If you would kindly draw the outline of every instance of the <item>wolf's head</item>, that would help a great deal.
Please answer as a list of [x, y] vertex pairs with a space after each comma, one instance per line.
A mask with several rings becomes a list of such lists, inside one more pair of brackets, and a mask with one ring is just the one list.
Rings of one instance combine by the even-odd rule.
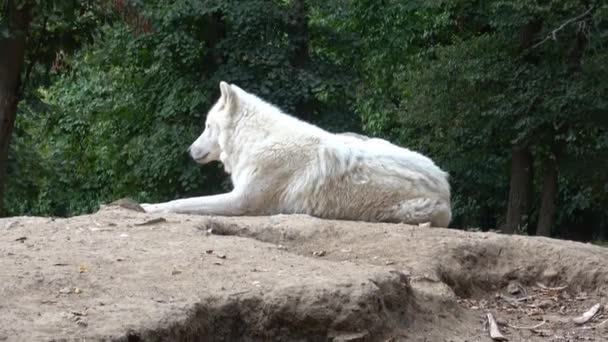
[[219, 160], [221, 152], [221, 148], [219, 143], [220, 133], [226, 129], [234, 119], [235, 113], [238, 112], [239, 98], [239, 94], [240, 88], [222, 81], [220, 84], [221, 95], [219, 99], [207, 114], [204, 131], [189, 148], [191, 157], [198, 163], [203, 164], [213, 161]]

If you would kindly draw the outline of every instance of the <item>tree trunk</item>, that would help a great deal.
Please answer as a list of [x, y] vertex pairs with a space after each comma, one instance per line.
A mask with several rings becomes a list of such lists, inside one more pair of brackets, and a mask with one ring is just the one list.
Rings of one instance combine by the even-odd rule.
[[[511, 160], [510, 187], [507, 212], [506, 223], [503, 229], [504, 233], [511, 234], [515, 233], [518, 229], [527, 225], [528, 221], [532, 198], [533, 182], [533, 158], [528, 146], [516, 146], [512, 149]], [[520, 53], [531, 47], [538, 34], [541, 30], [543, 24], [542, 20], [534, 19], [521, 26], [518, 38]], [[537, 57], [531, 54], [525, 54], [524, 59], [525, 63], [537, 64], [539, 61]], [[527, 114], [531, 112], [536, 104], [533, 103]]]
[[533, 173], [533, 158], [528, 147], [517, 147], [512, 150], [510, 187], [506, 225], [502, 231], [508, 234], [512, 234], [516, 232], [519, 227], [523, 227], [528, 223], [528, 219], [531, 202]]
[[[305, 69], [310, 63], [310, 32], [308, 23], [309, 21], [309, 10], [308, 6], [304, 0], [295, 0], [292, 5], [292, 24], [288, 30], [291, 37], [294, 48], [293, 53], [290, 57], [290, 64], [297, 69]], [[308, 121], [312, 120], [315, 105], [312, 93], [309, 91], [295, 104], [295, 112], [298, 117]]]
[[27, 31], [28, 31], [30, 19], [29, 14], [29, 8], [27, 4], [18, 9], [14, 0], [8, 0], [6, 5], [7, 17], [6, 19], [9, 27], [10, 38], [0, 38], [0, 214], [4, 214], [4, 196], [6, 181], [9, 145], [15, 121], [17, 106], [20, 97], [21, 75], [25, 57]]
[[550, 236], [555, 221], [556, 205], [556, 201], [558, 193], [558, 170], [556, 160], [553, 158], [549, 158], [545, 164], [545, 171], [542, 189], [541, 200], [541, 205], [539, 215], [539, 220], [537, 228], [536, 235], [543, 236]]
[[[560, 145], [553, 142], [553, 156], [547, 159], [544, 166], [545, 171], [541, 195], [541, 205], [539, 214], [539, 218], [536, 235], [543, 236], [550, 236], [555, 222], [555, 216], [557, 207], [556, 202], [559, 188], [558, 179], [559, 170], [558, 169], [557, 161], [564, 149], [564, 146]], [[571, 73], [575, 73], [581, 71], [581, 61], [587, 44], [587, 38], [583, 30], [578, 28], [576, 34], [567, 53], [567, 61]], [[561, 132], [555, 132], [556, 135]]]

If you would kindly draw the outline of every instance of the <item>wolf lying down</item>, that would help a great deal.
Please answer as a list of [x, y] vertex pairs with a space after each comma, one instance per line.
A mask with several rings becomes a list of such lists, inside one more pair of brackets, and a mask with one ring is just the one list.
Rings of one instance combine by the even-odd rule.
[[450, 189], [446, 174], [428, 158], [418, 153], [392, 144], [384, 140], [350, 133], [334, 134], [285, 114], [278, 108], [236, 86], [220, 82], [221, 97], [208, 113], [203, 134], [188, 148], [192, 157], [199, 164], [220, 160], [231, 177], [234, 187], [231, 192], [219, 195], [181, 199], [163, 203], [141, 205], [149, 213], [183, 213], [207, 215], [244, 215], [307, 214], [321, 218], [368, 221], [399, 222], [414, 224], [430, 222], [434, 227], [446, 227], [451, 220]]

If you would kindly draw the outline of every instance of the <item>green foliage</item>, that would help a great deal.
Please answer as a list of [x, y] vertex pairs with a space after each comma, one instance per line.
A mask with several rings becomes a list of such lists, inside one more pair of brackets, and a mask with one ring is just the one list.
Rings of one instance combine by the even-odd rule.
[[[398, 2], [382, 2], [372, 11], [366, 11], [372, 4], [363, 3], [361, 11], [352, 13], [356, 27], [371, 35], [361, 47], [364, 58], [361, 62], [368, 85], [357, 106], [369, 133], [398, 139], [404, 145], [427, 152], [452, 174], [455, 221], [457, 225], [477, 224], [479, 218], [488, 215], [499, 220], [504, 215], [508, 190], [508, 159], [511, 145], [531, 145], [539, 162], [537, 176], [543, 176], [541, 160], [550, 156], [555, 145], [560, 151], [561, 191], [559, 201], [558, 225], [571, 224], [571, 218], [608, 203], [605, 172], [598, 170], [599, 160], [606, 157], [607, 88], [605, 80], [607, 76], [605, 34], [606, 20], [604, 3], [588, 20], [568, 26], [556, 33], [557, 41], [550, 39], [536, 47], [520, 51], [521, 26], [541, 17], [543, 28], [536, 43], [565, 22], [585, 12], [586, 8], [579, 1], [558, 1], [544, 2], [510, 1], [474, 2], [457, 1], [453, 2], [409, 2], [406, 9]], [[587, 45], [578, 70], [570, 61], [577, 33], [582, 34]], [[606, 211], [597, 225], [607, 225], [608, 219]]]
[[[38, 184], [11, 183], [13, 193], [26, 194], [27, 202], [9, 200], [8, 207], [16, 212], [70, 215], [93, 211], [100, 204], [120, 197], [129, 196], [141, 201], [157, 201], [216, 192], [228, 186], [219, 166], [199, 167], [190, 160], [186, 149], [202, 131], [204, 115], [219, 95], [218, 82], [224, 80], [235, 83], [279, 105], [287, 111], [294, 112], [300, 103], [314, 103], [315, 109], [307, 119], [342, 128], [356, 125], [356, 121], [348, 118], [346, 95], [334, 100], [333, 94], [346, 91], [346, 77], [338, 77], [340, 68], [324, 57], [313, 52], [308, 59], [299, 64], [294, 62], [294, 53], [300, 41], [308, 38], [291, 29], [297, 18], [291, 3], [282, 1], [201, 1], [181, 0], [169, 4], [163, 1], [147, 1], [141, 12], [152, 24], [153, 32], [136, 35], [128, 25], [118, 23], [103, 26], [97, 39], [70, 59], [66, 71], [57, 76], [50, 87], [40, 90], [42, 99], [51, 109], [29, 122], [24, 112], [20, 118], [23, 132], [17, 136], [14, 155], [19, 157], [19, 162], [12, 171], [45, 164], [49, 171], [39, 175], [31, 174], [28, 179], [38, 179]], [[320, 118], [320, 110], [334, 110], [335, 116]], [[33, 144], [34, 148], [28, 151], [25, 141]], [[36, 158], [27, 158], [28, 153], [36, 153]], [[45, 136], [39, 141], [33, 136]]]
[[[555, 234], [573, 238], [608, 237], [608, 178], [604, 165], [608, 155], [608, 41], [608, 5], [605, 1], [443, 0], [363, 0], [359, 1], [277, 0], [172, 0], [118, 1], [114, 11], [97, 1], [34, 1], [33, 39], [40, 47], [28, 57], [31, 67], [30, 91], [22, 104], [12, 151], [8, 204], [13, 213], [69, 215], [95, 210], [97, 204], [128, 195], [147, 202], [216, 192], [229, 186], [219, 166], [197, 167], [188, 157], [185, 150], [201, 131], [205, 113], [217, 97], [219, 80], [234, 82], [291, 112], [333, 131], [364, 131], [429, 155], [450, 174], [453, 190], [454, 226], [492, 228], [502, 225], [508, 200], [510, 152], [514, 146], [529, 146], [535, 158], [535, 203], [539, 203], [545, 160], [556, 158], [559, 169], [559, 195]], [[525, 28], [534, 28], [529, 42], [525, 43]], [[57, 50], [63, 51], [63, 63], [57, 67]], [[585, 229], [577, 227], [592, 227], [585, 237], [576, 236]], [[534, 205], [532, 215], [537, 216], [540, 206]]]

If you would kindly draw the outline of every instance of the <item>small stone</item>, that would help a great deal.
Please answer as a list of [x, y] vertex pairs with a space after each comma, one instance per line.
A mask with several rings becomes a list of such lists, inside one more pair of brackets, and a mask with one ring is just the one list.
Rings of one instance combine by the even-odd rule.
[[226, 255], [224, 254], [219, 253], [218, 252], [217, 257], [221, 259], [226, 259]]
[[181, 271], [177, 270], [173, 270], [171, 273], [171, 275], [177, 275], [182, 273]]
[[59, 290], [60, 295], [61, 294], [68, 294], [72, 293], [72, 289], [68, 287], [66, 287]]
[[88, 322], [87, 322], [86, 318], [82, 317], [77, 317], [76, 321], [75, 319], [77, 325], [82, 327], [86, 327], [88, 326]]
[[362, 331], [364, 332], [352, 333], [335, 334], [333, 340], [335, 342], [353, 342], [366, 341], [369, 337], [369, 332], [367, 331]]
[[322, 257], [326, 255], [326, 252], [322, 250], [320, 251], [314, 251], [312, 254], [313, 256]]
[[145, 210], [141, 207], [139, 203], [134, 200], [130, 198], [122, 198], [120, 199], [115, 201], [108, 204], [107, 203], [108, 208], [110, 206], [114, 206], [121, 207], [126, 209], [135, 211], [143, 213], [145, 213]]
[[556, 279], [559, 274], [559, 272], [553, 268], [549, 267], [550, 268], [545, 269], [542, 275], [543, 278], [549, 280]]
[[521, 293], [520, 284], [517, 282], [510, 282], [507, 287], [507, 291], [512, 295], [515, 295]]

